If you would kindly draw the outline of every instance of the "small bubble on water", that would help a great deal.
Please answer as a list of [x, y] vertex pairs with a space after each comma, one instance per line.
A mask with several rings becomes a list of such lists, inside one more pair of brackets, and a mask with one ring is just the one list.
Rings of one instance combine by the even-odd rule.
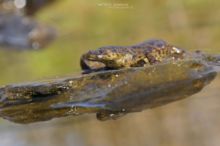
[[74, 108], [74, 114], [76, 115], [80, 114], [78, 112], [78, 109], [75, 105]]
[[113, 117], [115, 116], [115, 114], [111, 114], [108, 116]]
[[73, 83], [72, 79], [70, 82], [69, 80], [69, 84], [72, 85]]
[[74, 115], [79, 115], [79, 114], [78, 110], [76, 106], [71, 106], [71, 108], [67, 113], [67, 114]]

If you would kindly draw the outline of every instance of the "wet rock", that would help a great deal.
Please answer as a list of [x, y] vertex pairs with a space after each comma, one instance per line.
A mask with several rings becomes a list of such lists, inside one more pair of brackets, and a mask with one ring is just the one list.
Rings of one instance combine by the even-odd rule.
[[217, 74], [213, 67], [201, 60], [191, 59], [193, 60], [182, 60], [174, 62], [163, 63], [152, 66], [146, 67], [132, 68], [116, 70], [104, 71], [62, 79], [58, 79], [42, 82], [38, 82], [22, 84], [9, 85], [5, 86], [0, 89], [0, 116], [11, 121], [22, 124], [48, 120], [51, 119], [70, 115], [75, 116], [92, 113], [96, 113], [99, 120], [103, 120], [116, 119], [129, 113], [138, 112], [143, 110], [160, 106], [179, 100], [183, 99], [197, 93], [213, 80]]

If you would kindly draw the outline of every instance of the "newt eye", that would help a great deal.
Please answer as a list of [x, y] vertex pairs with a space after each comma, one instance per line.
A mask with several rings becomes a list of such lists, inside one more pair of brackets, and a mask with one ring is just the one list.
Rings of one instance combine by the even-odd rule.
[[137, 66], [141, 67], [145, 65], [147, 63], [149, 62], [147, 62], [143, 59], [142, 59], [137, 62]]

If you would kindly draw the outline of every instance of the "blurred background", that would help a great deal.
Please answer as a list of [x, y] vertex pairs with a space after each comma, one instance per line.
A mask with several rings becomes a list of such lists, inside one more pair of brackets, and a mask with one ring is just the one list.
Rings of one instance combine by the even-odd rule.
[[[191, 50], [200, 50], [215, 54], [220, 54], [220, 0], [214, 0], [141, 0], [137, 1], [129, 0], [82, 0], [78, 1], [68, 0], [59, 0], [51, 2], [49, 0], [31, 0], [37, 3], [31, 5], [29, 9], [21, 9], [22, 12], [41, 24], [45, 24], [56, 29], [56, 38], [43, 48], [27, 49], [14, 49], [4, 46], [0, 47], [0, 85], [32, 81], [37, 81], [43, 79], [62, 77], [80, 72], [79, 61], [81, 54], [89, 50], [108, 45], [130, 45], [138, 43], [151, 38], [159, 38], [186, 49]], [[187, 99], [154, 109], [128, 115], [115, 121], [100, 122], [96, 120], [95, 115], [75, 117], [68, 117], [34, 124], [24, 125], [16, 124], [0, 119], [0, 146], [58, 146], [62, 145], [71, 146], [133, 146], [135, 145], [142, 146], [220, 146], [220, 118], [219, 116], [220, 106], [219, 92], [220, 86], [220, 77], [218, 76], [216, 80], [199, 93]], [[44, 6], [39, 10], [36, 4], [50, 2]]]

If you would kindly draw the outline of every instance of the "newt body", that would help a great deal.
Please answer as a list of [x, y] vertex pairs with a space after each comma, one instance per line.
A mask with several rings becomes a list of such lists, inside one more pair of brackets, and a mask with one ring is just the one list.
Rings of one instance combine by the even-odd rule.
[[81, 60], [81, 68], [84, 70], [91, 70], [95, 71], [105, 69], [116, 69], [134, 67], [141, 67], [150, 65], [158, 63], [168, 59], [178, 59], [183, 58], [184, 54], [185, 54], [185, 50], [181, 49], [169, 44], [166, 42], [162, 40], [150, 40], [136, 45], [130, 46], [112, 46], [102, 47], [96, 50], [92, 50], [82, 55]]

